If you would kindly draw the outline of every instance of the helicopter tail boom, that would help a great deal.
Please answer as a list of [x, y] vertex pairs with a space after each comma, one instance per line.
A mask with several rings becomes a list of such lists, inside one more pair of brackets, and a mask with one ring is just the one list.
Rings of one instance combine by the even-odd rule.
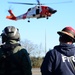
[[8, 10], [8, 11], [10, 14], [10, 16], [6, 16], [7, 19], [16, 20], [17, 20], [15, 16], [12, 12], [12, 10]]

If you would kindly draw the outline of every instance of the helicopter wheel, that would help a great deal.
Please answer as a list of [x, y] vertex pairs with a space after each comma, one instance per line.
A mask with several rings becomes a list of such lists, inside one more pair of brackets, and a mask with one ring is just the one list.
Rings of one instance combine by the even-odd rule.
[[48, 18], [49, 17], [45, 18], [48, 19]]
[[30, 20], [27, 21], [30, 22]]

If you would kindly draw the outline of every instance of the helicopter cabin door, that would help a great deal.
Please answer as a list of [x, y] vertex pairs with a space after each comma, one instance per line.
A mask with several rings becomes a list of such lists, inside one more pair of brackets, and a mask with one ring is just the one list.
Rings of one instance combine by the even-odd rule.
[[36, 15], [40, 13], [38, 12], [41, 10], [37, 9], [36, 10]]

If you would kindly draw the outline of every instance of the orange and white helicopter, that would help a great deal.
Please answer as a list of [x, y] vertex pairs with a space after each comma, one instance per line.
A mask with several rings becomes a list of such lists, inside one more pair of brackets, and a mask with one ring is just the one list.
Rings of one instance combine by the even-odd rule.
[[52, 17], [50, 16], [58, 11], [53, 9], [53, 8], [46, 6], [42, 5], [39, 1], [40, 0], [37, 0], [37, 4], [33, 3], [27, 3], [13, 2], [9, 2], [15, 4], [20, 4], [33, 5], [37, 5], [33, 7], [28, 9], [26, 13], [22, 14], [23, 15], [15, 16], [12, 11], [13, 10], [9, 10], [7, 11], [11, 14], [10, 15], [5, 17], [8, 19], [13, 20], [17, 21], [15, 20], [27, 19], [28, 18], [28, 22], [30, 22], [29, 18], [30, 19], [31, 18], [38, 18], [36, 19], [45, 18], [49, 19], [47, 18]]

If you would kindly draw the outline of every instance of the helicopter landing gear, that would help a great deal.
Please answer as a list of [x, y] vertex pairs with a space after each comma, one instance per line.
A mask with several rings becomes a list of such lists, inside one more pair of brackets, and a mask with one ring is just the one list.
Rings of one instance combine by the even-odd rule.
[[30, 22], [30, 20], [27, 21]]
[[49, 17], [45, 18], [48, 19], [48, 18]]
[[30, 18], [28, 18], [28, 22], [30, 22]]

